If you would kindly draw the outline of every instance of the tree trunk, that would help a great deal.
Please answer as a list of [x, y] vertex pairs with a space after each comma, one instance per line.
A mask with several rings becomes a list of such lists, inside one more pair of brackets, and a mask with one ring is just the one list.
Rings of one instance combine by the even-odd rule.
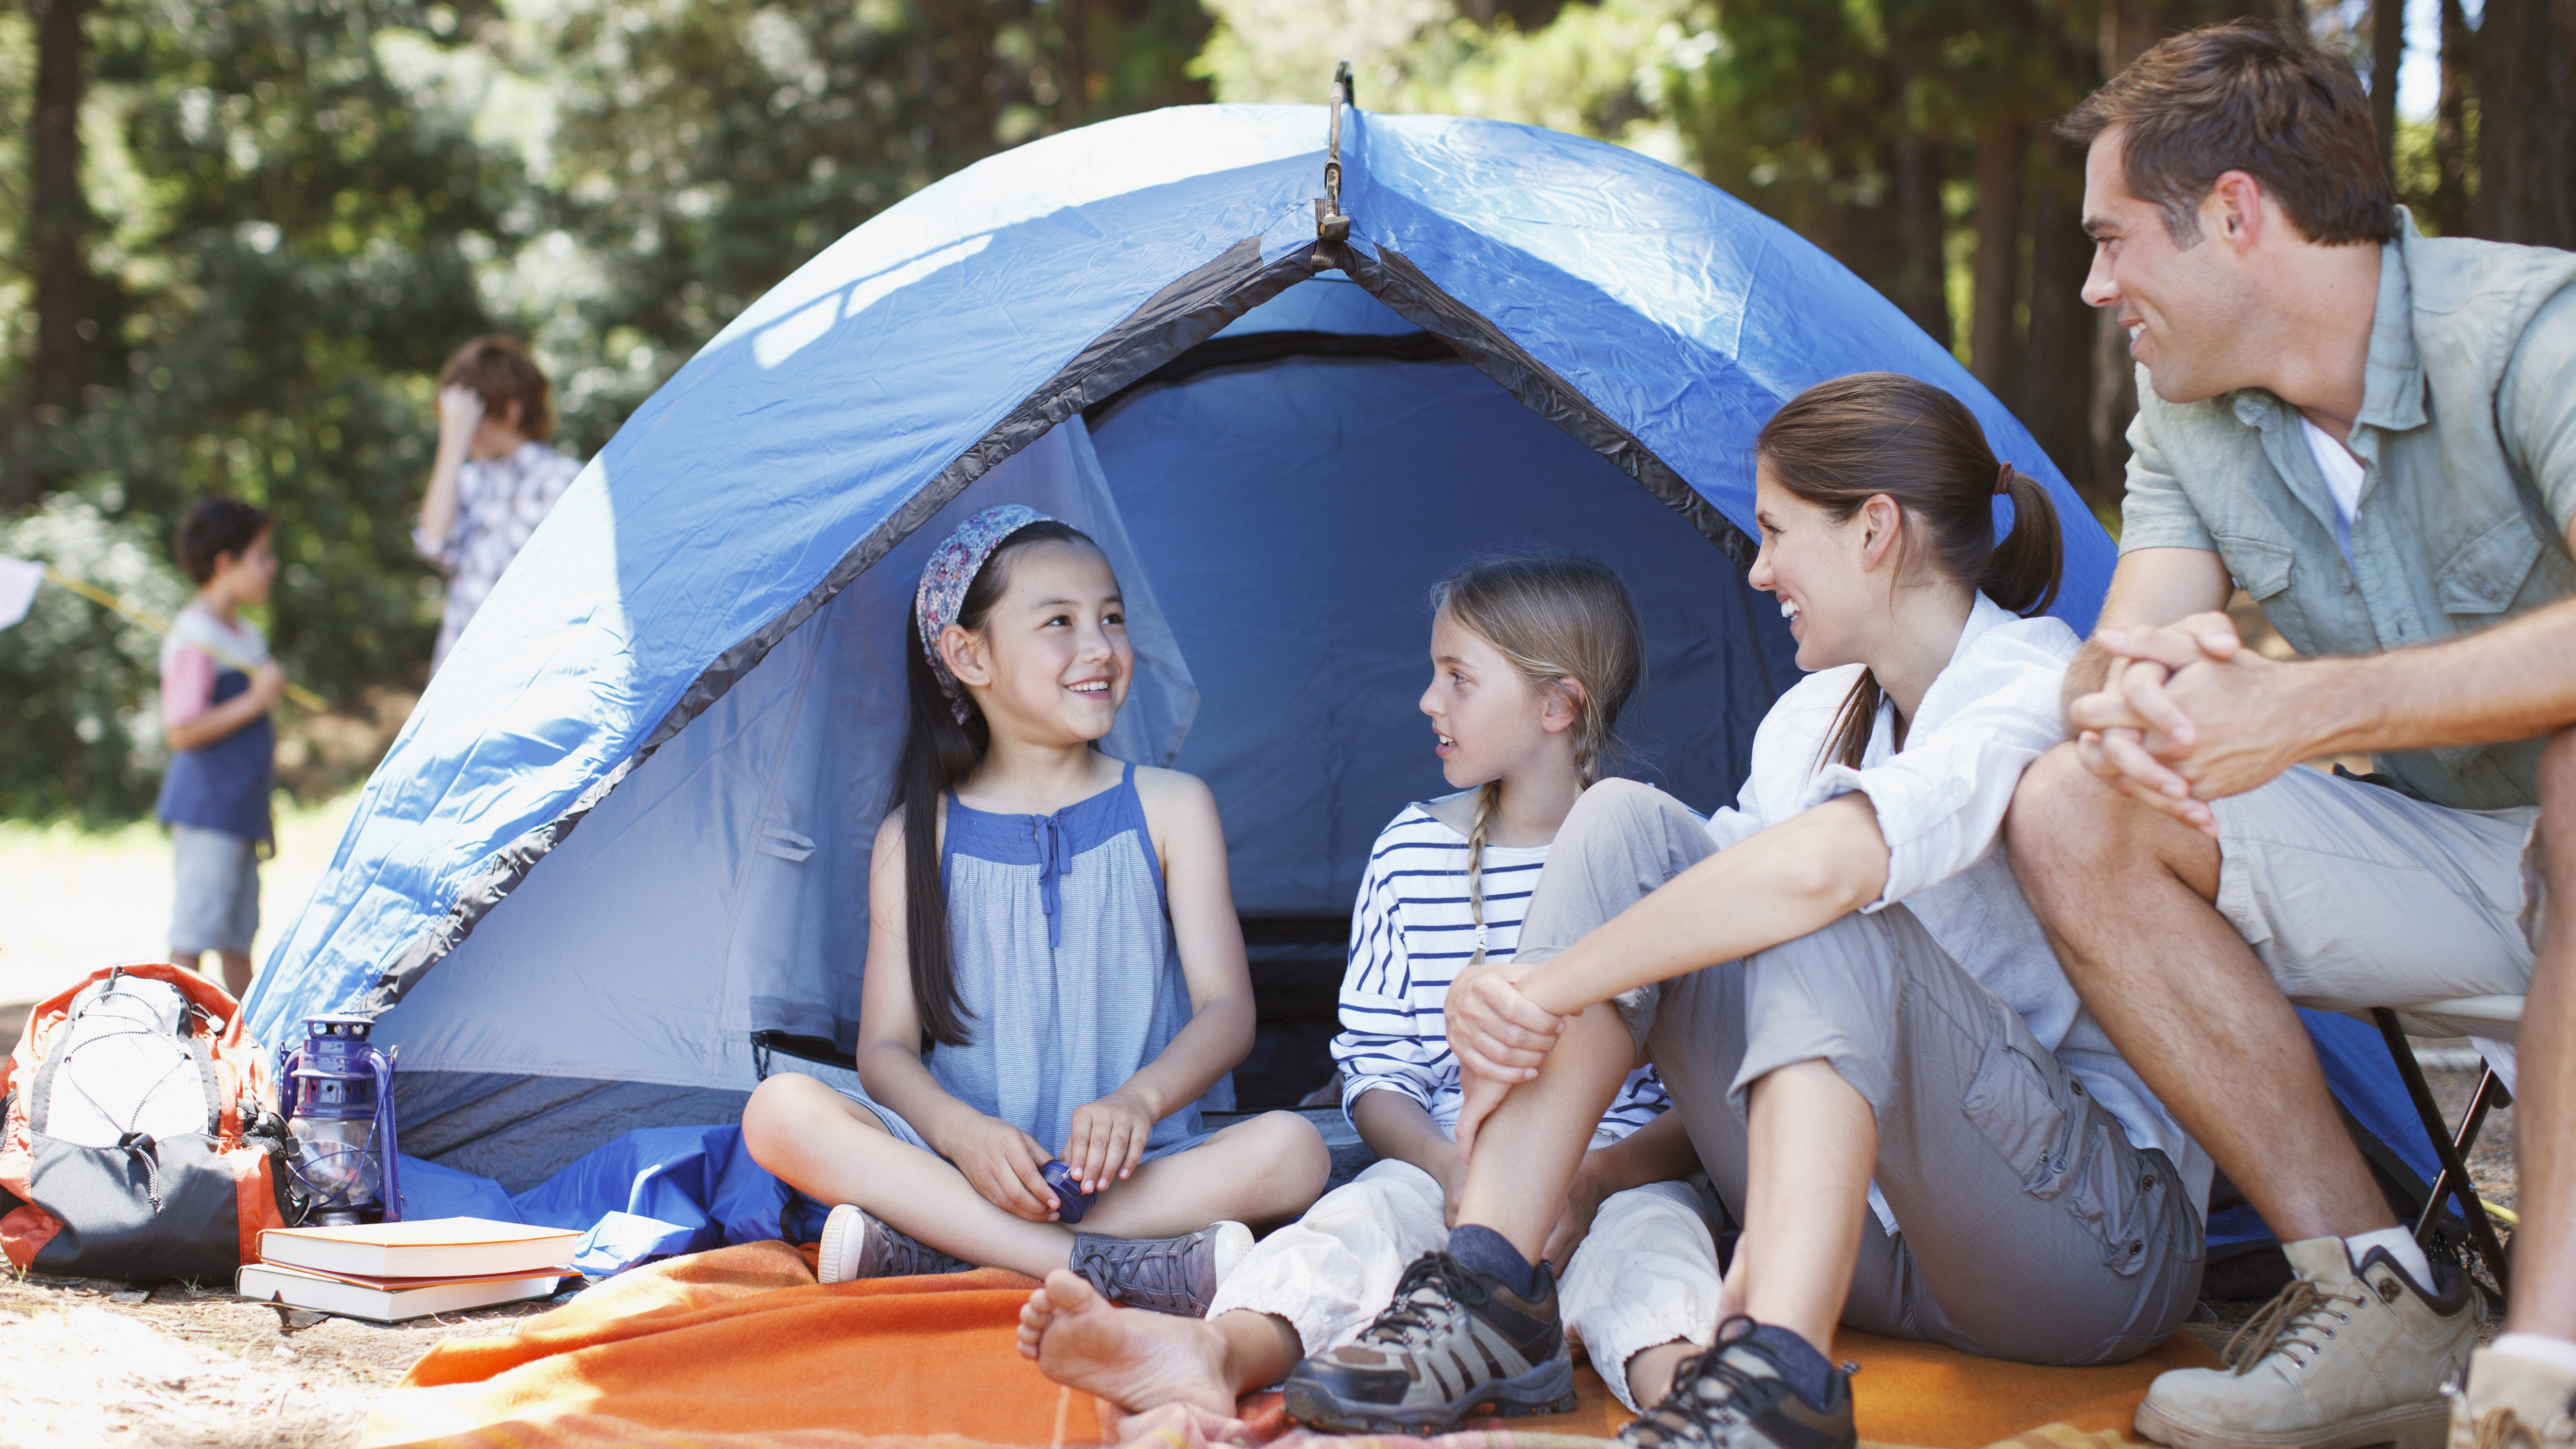
[[[2104, 308], [2095, 312], [2091, 373], [2092, 391], [2088, 413], [2089, 475], [2104, 480], [2124, 480], [2129, 450], [2125, 433], [2137, 407], [2133, 362], [2128, 354], [2126, 334], [2117, 322], [2116, 309]], [[2104, 77], [2115, 77], [2161, 36], [2164, 6], [2156, 0], [2101, 0], [2100, 60]], [[2253, 13], [2266, 13], [2266, 6], [2252, 6]]]
[[2468, 27], [2461, 0], [2440, 0], [2440, 89], [2435, 121], [2434, 145], [2437, 173], [2435, 188], [2423, 218], [2439, 235], [2467, 235], [2470, 227], [2469, 171], [2471, 167], [2465, 116], [2475, 74], [2475, 32]]
[[2373, 58], [2369, 89], [2375, 131], [2379, 142], [2383, 169], [2393, 177], [2397, 128], [2397, 91], [2404, 50], [2404, 0], [2372, 0]]
[[1978, 133], [1975, 162], [1976, 207], [1970, 347], [1971, 371], [1999, 398], [2011, 399], [2016, 394], [2018, 353], [2013, 344], [2015, 309], [2019, 298], [2023, 171], [2027, 145], [2019, 119], [2007, 115], [1990, 120]]
[[1945, 348], [1952, 346], [1954, 334], [1945, 294], [1946, 260], [1944, 253], [1945, 220], [1941, 199], [1941, 177], [1937, 144], [1928, 140], [1908, 140], [1893, 147], [1894, 199], [1899, 261], [1893, 298], [1904, 312]]
[[2553, 0], [2486, 0], [2479, 36], [2479, 189], [2472, 213], [2476, 233], [2497, 240], [2576, 249], [2576, 93], [2576, 67]]
[[89, 0], [32, 0], [38, 53], [33, 113], [28, 133], [30, 192], [23, 251], [36, 314], [35, 340], [21, 415], [13, 432], [6, 480], [0, 483], [0, 503], [23, 505], [33, 502], [53, 475], [39, 430], [60, 427], [79, 405], [87, 372], [83, 329], [88, 303], [82, 243], [88, 214], [80, 183], [79, 115], [85, 83], [85, 40], [82, 21]]
[[2030, 209], [2031, 243], [2028, 335], [2023, 350], [2020, 414], [2044, 449], [2090, 506], [2116, 508], [2124, 487], [2119, 468], [2098, 468], [2090, 433], [2090, 410], [2093, 400], [2095, 324], [2080, 296], [2092, 252], [2079, 226], [2080, 174], [2068, 166], [2066, 173], [2034, 187]]

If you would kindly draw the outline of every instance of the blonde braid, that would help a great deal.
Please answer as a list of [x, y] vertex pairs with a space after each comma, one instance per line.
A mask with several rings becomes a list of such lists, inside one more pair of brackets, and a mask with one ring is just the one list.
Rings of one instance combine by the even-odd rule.
[[1468, 838], [1469, 855], [1467, 869], [1471, 914], [1476, 930], [1475, 947], [1469, 965], [1481, 964], [1486, 955], [1486, 933], [1482, 905], [1481, 877], [1482, 859], [1490, 818], [1499, 803], [1502, 783], [1496, 780], [1487, 782], [1479, 790], [1476, 811]]

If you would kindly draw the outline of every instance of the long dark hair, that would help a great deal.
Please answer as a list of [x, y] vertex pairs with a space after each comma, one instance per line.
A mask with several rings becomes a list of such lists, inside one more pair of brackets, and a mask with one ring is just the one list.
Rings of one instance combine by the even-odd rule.
[[[887, 806], [888, 815], [901, 814], [904, 820], [907, 948], [916, 1008], [923, 1023], [924, 1048], [935, 1044], [970, 1045], [972, 1014], [962, 1002], [953, 976], [948, 911], [937, 843], [938, 802], [981, 763], [990, 745], [990, 727], [971, 695], [965, 695], [967, 720], [959, 722], [931, 667], [916, 608], [909, 616], [907, 662], [910, 721]], [[1057, 520], [1038, 520], [1012, 532], [995, 547], [964, 594], [955, 622], [969, 632], [979, 630], [1009, 585], [1004, 559], [1018, 549], [1042, 542], [1069, 542], [1098, 549], [1089, 536]]]
[[[1849, 519], [1874, 495], [1891, 497], [1923, 548], [1919, 563], [2028, 618], [2046, 611], [2058, 592], [2064, 556], [2056, 509], [2043, 484], [1999, 461], [1974, 415], [1953, 394], [1910, 377], [1879, 372], [1849, 375], [1812, 386], [1783, 406], [1761, 429], [1754, 448], [1782, 488], [1841, 522]], [[1884, 692], [1866, 668], [1842, 705], [1824, 757], [1857, 769], [1865, 754]], [[2002, 540], [1995, 538], [1991, 508], [1997, 492], [2009, 494], [2014, 524]]]

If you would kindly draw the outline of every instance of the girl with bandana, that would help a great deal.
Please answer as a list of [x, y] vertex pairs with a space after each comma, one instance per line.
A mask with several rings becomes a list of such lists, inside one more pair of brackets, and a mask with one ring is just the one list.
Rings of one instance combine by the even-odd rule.
[[1122, 763], [1097, 751], [1127, 693], [1135, 668], [1117, 581], [1102, 551], [1083, 533], [1022, 506], [978, 512], [936, 550], [917, 589], [909, 655], [910, 729], [869, 872], [870, 933], [856, 1058], [864, 1093], [846, 1095], [802, 1074], [764, 1081], [743, 1114], [745, 1142], [762, 1166], [833, 1209], [822, 1236], [818, 1275], [827, 1282], [998, 1266], [1040, 1277], [1068, 1267], [1116, 1302], [1196, 1316], [1253, 1242], [1245, 1223], [1294, 1218], [1322, 1192], [1331, 1163], [1319, 1133], [1293, 1113], [1272, 1113], [1202, 1136], [1197, 1101], [1250, 1050], [1255, 1012], [1214, 798], [1196, 777]]

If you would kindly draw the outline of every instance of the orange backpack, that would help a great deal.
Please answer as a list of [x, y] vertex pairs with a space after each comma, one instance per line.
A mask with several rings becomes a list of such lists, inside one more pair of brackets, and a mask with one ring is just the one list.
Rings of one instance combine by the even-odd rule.
[[256, 1262], [257, 1233], [300, 1216], [284, 1166], [291, 1144], [277, 1112], [268, 1054], [245, 1033], [237, 1003], [214, 982], [172, 964], [115, 966], [33, 1008], [12, 1058], [0, 1065], [0, 1249], [17, 1268], [56, 1275], [129, 1279], [228, 1278], [239, 1265]]

